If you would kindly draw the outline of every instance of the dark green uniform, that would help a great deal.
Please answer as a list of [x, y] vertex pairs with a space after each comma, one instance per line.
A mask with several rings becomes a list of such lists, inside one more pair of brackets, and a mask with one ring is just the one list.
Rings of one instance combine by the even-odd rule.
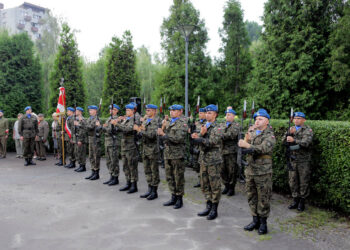
[[100, 167], [101, 149], [101, 140], [100, 135], [98, 130], [102, 128], [96, 126], [96, 123], [98, 119], [97, 116], [90, 116], [90, 117], [87, 121], [86, 127], [87, 129], [88, 134], [89, 150], [89, 158], [91, 166], [91, 170], [94, 171], [99, 171]]
[[75, 154], [76, 152], [75, 158], [78, 162], [80, 165], [85, 167], [86, 163], [86, 148], [88, 143], [87, 128], [87, 122], [85, 118], [83, 116], [81, 121], [80, 122], [78, 118], [77, 120], [79, 123], [79, 125], [77, 125], [74, 127], [76, 136], [76, 141], [83, 143], [79, 146], [76, 142], [74, 145], [75, 145]]
[[71, 163], [76, 161], [75, 156], [75, 145], [74, 126], [74, 116], [72, 115], [67, 117], [67, 126], [71, 132], [71, 137], [66, 133], [67, 138], [68, 136], [67, 147], [67, 155]]
[[38, 123], [37, 119], [34, 115], [28, 114], [26, 114], [22, 116], [22, 117], [19, 121], [19, 126], [18, 130], [19, 134], [23, 137], [23, 156], [27, 161], [31, 161], [32, 157], [33, 158], [35, 142], [35, 138], [38, 134], [39, 132], [38, 127]]
[[[105, 146], [106, 164], [110, 174], [113, 177], [118, 177], [119, 175], [120, 169], [119, 171], [118, 147], [117, 142], [118, 144], [116, 133], [117, 135], [117, 131], [115, 127], [110, 123], [111, 119], [111, 117], [109, 117], [105, 124], [107, 124], [107, 127], [103, 127], [103, 131], [105, 135]], [[112, 119], [116, 119], [119, 117], [117, 116], [113, 116]]]
[[36, 150], [38, 154], [39, 159], [42, 158], [46, 158], [46, 152], [45, 143], [47, 140], [49, 132], [49, 126], [47, 121], [43, 120], [44, 121], [40, 121], [38, 125], [38, 131], [39, 129], [38, 137], [36, 141]]
[[[200, 151], [198, 143], [193, 146], [193, 155], [192, 153], [193, 161], [193, 170], [198, 173], [198, 177], [200, 177], [200, 168], [199, 157]], [[206, 120], [204, 119], [200, 119], [202, 120], [196, 121], [195, 125], [195, 129], [194, 133], [198, 133], [199, 135], [201, 128], [201, 126], [205, 124], [206, 122]]]
[[4, 118], [5, 117], [0, 117], [0, 157], [6, 157], [6, 153], [7, 149], [6, 149], [8, 134], [9, 136], [9, 128], [8, 119]]

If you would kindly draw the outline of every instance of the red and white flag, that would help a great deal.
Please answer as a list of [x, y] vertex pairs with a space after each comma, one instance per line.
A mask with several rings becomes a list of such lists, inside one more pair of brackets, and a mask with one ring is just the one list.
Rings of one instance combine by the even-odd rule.
[[65, 125], [65, 130], [70, 139], [72, 138], [72, 133], [68, 126], [68, 122], [69, 116], [66, 120]]
[[59, 97], [58, 101], [57, 108], [56, 112], [59, 113], [64, 113], [65, 111], [66, 100], [65, 89], [64, 87], [60, 87], [59, 90], [60, 90]]

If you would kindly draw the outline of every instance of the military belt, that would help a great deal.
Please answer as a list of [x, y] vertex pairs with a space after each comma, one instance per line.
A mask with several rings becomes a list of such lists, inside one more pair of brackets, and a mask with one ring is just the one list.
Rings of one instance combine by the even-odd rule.
[[272, 156], [268, 155], [261, 155], [256, 158], [258, 159], [272, 159]]

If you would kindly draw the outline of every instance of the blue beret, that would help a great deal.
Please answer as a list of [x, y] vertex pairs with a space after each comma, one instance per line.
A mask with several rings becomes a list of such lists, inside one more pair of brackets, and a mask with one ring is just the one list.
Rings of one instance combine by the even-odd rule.
[[84, 112], [84, 109], [80, 107], [77, 107], [76, 110], [78, 110], [82, 112]]
[[72, 107], [68, 107], [67, 110], [74, 112], [76, 110]]
[[1, 113], [4, 113], [3, 110], [0, 110]]
[[301, 117], [305, 119], [306, 117], [304, 113], [302, 112], [295, 112], [294, 115], [294, 117]]
[[146, 104], [146, 109], [157, 109], [158, 107], [156, 105], [152, 104], [148, 104], [147, 106]]
[[237, 114], [235, 110], [231, 109], [228, 109], [224, 112], [226, 113], [224, 114], [231, 113], [235, 115]]
[[97, 110], [98, 108], [98, 107], [94, 105], [90, 105], [89, 107], [88, 105], [88, 109], [93, 109]]
[[204, 108], [199, 108], [199, 112], [206, 112], [206, 109]]
[[133, 108], [137, 107], [137, 104], [134, 102], [129, 103], [135, 107]]
[[170, 105], [169, 110], [179, 110], [183, 109], [183, 106], [181, 105], [175, 104], [171, 106]]
[[265, 117], [269, 119], [270, 119], [270, 115], [268, 113], [265, 109], [260, 109], [253, 115], [254, 121], [256, 117], [259, 116]]
[[132, 109], [132, 111], [135, 107], [134, 103], [130, 103], [126, 105], [125, 108], [126, 109]]
[[26, 107], [25, 107], [24, 111], [26, 111], [33, 108], [30, 107], [32, 106], [28, 106]]
[[[114, 104], [113, 103], [113, 108], [115, 108], [119, 110], [120, 110], [120, 107], [118, 105]], [[111, 109], [111, 105], [109, 105], [109, 109]]]
[[216, 105], [212, 104], [209, 105], [205, 108], [207, 112], [209, 111], [213, 111], [218, 112], [218, 109]]

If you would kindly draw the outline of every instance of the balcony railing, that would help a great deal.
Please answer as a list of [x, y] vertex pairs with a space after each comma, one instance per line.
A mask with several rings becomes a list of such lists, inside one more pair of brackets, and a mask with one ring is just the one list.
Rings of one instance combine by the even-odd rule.
[[24, 18], [24, 20], [29, 22], [30, 20], [31, 22], [32, 17], [28, 15], [27, 14]]
[[25, 25], [21, 23], [18, 23], [17, 26], [17, 28], [21, 30], [24, 29]]
[[38, 33], [38, 28], [33, 26], [31, 28], [32, 32], [36, 33], [37, 31]]

